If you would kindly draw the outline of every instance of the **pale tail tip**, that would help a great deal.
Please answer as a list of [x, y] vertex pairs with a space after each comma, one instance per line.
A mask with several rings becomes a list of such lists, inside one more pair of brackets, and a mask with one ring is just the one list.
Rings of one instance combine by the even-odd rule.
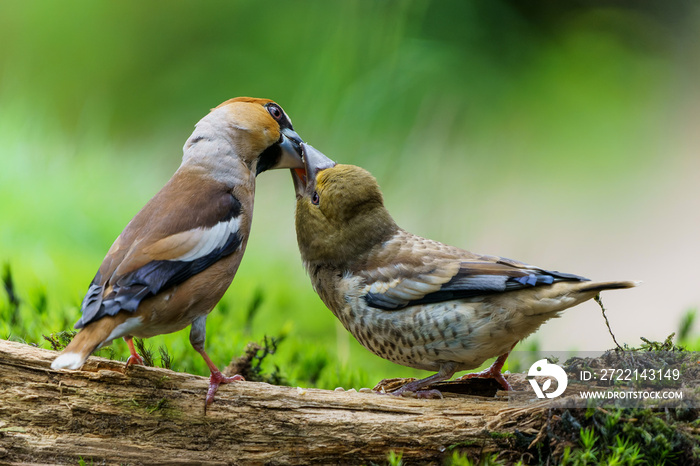
[[642, 281], [630, 280], [631, 281], [612, 282], [610, 287], [607, 289], [613, 289], [618, 288], [616, 289], [632, 288], [636, 287], [642, 284], [643, 283]]
[[65, 353], [58, 356], [51, 364], [51, 368], [55, 370], [64, 369], [78, 369], [84, 364], [85, 360], [79, 353]]

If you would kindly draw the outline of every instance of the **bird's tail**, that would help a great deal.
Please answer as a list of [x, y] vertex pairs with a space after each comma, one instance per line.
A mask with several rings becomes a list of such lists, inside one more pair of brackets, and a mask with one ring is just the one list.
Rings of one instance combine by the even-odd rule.
[[104, 317], [84, 327], [79, 332], [55, 360], [51, 364], [51, 369], [80, 369], [90, 355], [103, 344], [108, 343], [113, 339], [122, 335], [114, 335], [115, 331], [126, 320], [127, 314], [122, 312], [114, 316], [110, 316]]
[[637, 286], [641, 284], [641, 281], [610, 281], [606, 282], [583, 282], [577, 291], [584, 292], [598, 292], [606, 290], [623, 289], [632, 288]]
[[[528, 315], [542, 315], [554, 312], [559, 312], [594, 298], [602, 291], [608, 290], [632, 288], [640, 284], [640, 282], [626, 281], [593, 282], [587, 281], [560, 281], [548, 286], [538, 287], [515, 291], [514, 293], [520, 293], [520, 298], [530, 303], [524, 313]], [[523, 293], [530, 293], [529, 297]]]

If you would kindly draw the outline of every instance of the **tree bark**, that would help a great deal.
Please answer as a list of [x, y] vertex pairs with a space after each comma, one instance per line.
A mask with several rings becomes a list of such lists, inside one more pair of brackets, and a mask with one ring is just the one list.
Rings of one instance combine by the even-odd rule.
[[532, 414], [545, 409], [540, 403], [517, 409], [503, 399], [446, 394], [444, 399], [432, 400], [403, 398], [372, 393], [343, 392], [275, 386], [263, 383], [241, 382], [221, 386], [214, 403], [204, 413], [204, 401], [209, 378], [157, 368], [133, 366], [125, 373], [124, 363], [92, 356], [80, 371], [52, 370], [49, 364], [58, 353], [18, 343], [0, 340], [0, 463], [25, 463], [76, 464], [81, 458], [88, 464], [355, 464], [386, 463], [388, 451], [402, 452], [404, 463], [427, 462], [442, 463], [454, 444], [478, 454], [499, 449], [499, 434], [512, 433], [517, 424], [518, 431], [535, 435], [544, 423], [543, 417]]

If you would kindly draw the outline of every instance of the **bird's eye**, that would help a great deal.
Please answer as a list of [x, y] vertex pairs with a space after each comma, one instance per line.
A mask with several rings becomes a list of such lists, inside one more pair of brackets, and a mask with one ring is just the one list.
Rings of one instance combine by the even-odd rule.
[[281, 120], [283, 116], [283, 112], [279, 106], [273, 105], [268, 105], [268, 110], [272, 117], [276, 120]]
[[318, 193], [315, 190], [312, 195], [311, 200], [312, 204], [317, 205], [319, 204], [320, 200]]

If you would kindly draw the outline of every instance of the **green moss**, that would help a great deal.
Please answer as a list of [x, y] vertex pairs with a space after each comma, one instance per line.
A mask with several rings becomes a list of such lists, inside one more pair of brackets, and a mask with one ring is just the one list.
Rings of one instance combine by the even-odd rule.
[[638, 348], [625, 348], [625, 350], [632, 351], [659, 351], [682, 352], [687, 351], [685, 347], [674, 345], [673, 340], [675, 333], [671, 333], [663, 342], [658, 342], [649, 340], [643, 337], [639, 337], [644, 343]]
[[446, 451], [458, 450], [460, 448], [476, 446], [480, 446], [484, 443], [483, 442], [479, 440], [466, 440], [464, 441], [452, 444], [447, 447]]
[[168, 401], [166, 398], [162, 398], [159, 400], [153, 405], [147, 408], [146, 411], [150, 414], [151, 414], [157, 411], [163, 410], [168, 405]]
[[156, 381], [154, 382], [154, 386], [157, 388], [164, 388], [165, 385], [170, 379], [171, 378], [166, 375], [164, 375]]
[[[646, 409], [616, 408], [610, 409], [594, 408], [586, 411], [566, 411], [562, 414], [550, 413], [551, 428], [548, 432], [547, 438], [540, 443], [539, 454], [540, 461], [548, 461], [553, 464], [572, 465], [598, 464], [602, 465], [619, 464], [631, 465], [654, 464], [682, 465], [700, 462], [700, 438], [686, 422], [689, 413], [683, 410], [669, 411]], [[692, 412], [692, 416], [697, 417], [697, 412]], [[568, 418], [568, 422], [563, 422], [563, 418]], [[555, 421], [556, 416], [562, 420]]]
[[122, 408], [130, 410], [136, 415], [142, 416], [146, 415], [147, 416], [155, 415], [173, 418], [177, 418], [181, 416], [182, 412], [176, 409], [174, 405], [172, 405], [167, 397], [158, 398], [145, 396], [147, 397], [133, 398], [119, 402], [118, 403]]

